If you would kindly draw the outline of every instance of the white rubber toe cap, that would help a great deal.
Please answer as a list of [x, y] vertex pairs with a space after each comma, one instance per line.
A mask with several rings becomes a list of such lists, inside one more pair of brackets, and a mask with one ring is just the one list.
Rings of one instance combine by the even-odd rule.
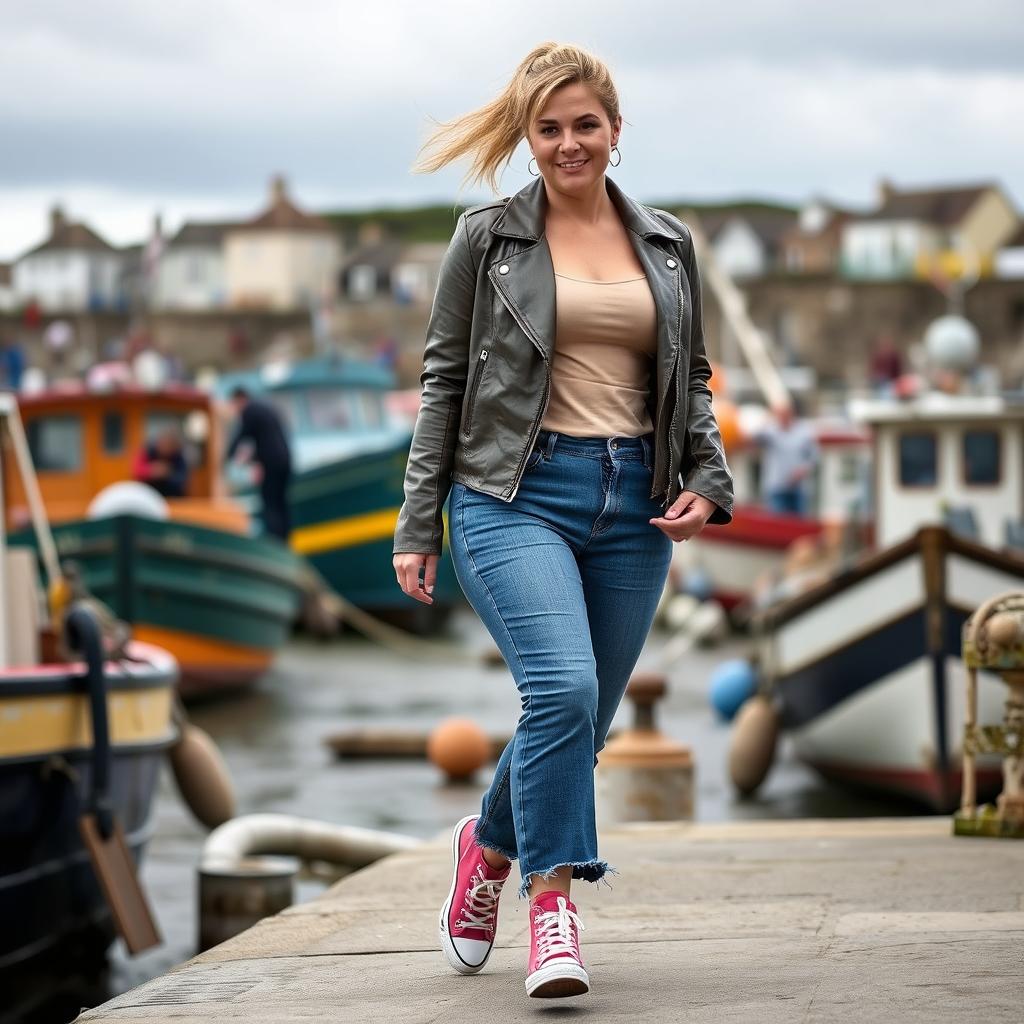
[[486, 960], [490, 951], [492, 944], [484, 940], [456, 937], [452, 937], [452, 943], [458, 955], [467, 965], [478, 966]]

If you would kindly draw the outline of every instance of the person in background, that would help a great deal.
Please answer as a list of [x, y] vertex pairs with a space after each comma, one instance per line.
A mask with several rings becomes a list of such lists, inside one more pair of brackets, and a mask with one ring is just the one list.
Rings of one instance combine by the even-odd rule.
[[154, 439], [146, 443], [137, 455], [133, 468], [134, 478], [151, 486], [165, 498], [178, 498], [186, 496], [189, 470], [183, 447], [180, 431], [176, 426], [170, 425], [161, 429]]
[[240, 464], [247, 461], [247, 456], [240, 454], [242, 443], [248, 441], [252, 447], [249, 458], [257, 464], [256, 477], [260, 489], [264, 527], [267, 533], [287, 541], [290, 531], [290, 516], [287, 500], [287, 491], [291, 476], [291, 455], [286, 433], [279, 414], [269, 403], [254, 399], [244, 387], [238, 386], [230, 394], [231, 405], [240, 423], [227, 451], [227, 458]]
[[873, 388], [884, 394], [890, 393], [893, 383], [904, 373], [902, 357], [893, 340], [891, 335], [884, 333], [879, 337], [871, 356], [869, 367], [870, 382]]
[[806, 516], [808, 503], [807, 483], [817, 464], [819, 455], [818, 445], [810, 424], [805, 420], [797, 418], [793, 407], [788, 404], [780, 404], [773, 408], [774, 422], [757, 432], [753, 437], [762, 449], [761, 488], [763, 504], [775, 513]]

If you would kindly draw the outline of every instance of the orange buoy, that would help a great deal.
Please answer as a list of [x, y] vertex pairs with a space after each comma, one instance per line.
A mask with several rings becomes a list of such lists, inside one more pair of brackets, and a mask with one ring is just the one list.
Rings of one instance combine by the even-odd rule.
[[481, 728], [472, 720], [457, 718], [447, 718], [433, 729], [427, 740], [427, 758], [443, 771], [449, 780], [468, 780], [492, 756], [491, 743]]
[[732, 402], [716, 395], [713, 404], [713, 409], [718, 425], [723, 444], [727, 452], [737, 447], [743, 439], [738, 407]]

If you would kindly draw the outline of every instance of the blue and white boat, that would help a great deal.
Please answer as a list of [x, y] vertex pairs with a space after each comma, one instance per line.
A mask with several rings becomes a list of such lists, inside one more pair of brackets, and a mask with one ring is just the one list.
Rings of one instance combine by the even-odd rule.
[[[291, 548], [308, 559], [329, 585], [346, 600], [374, 614], [403, 622], [419, 632], [437, 628], [461, 594], [446, 547], [440, 563], [433, 606], [414, 601], [398, 589], [392, 565], [392, 539], [403, 497], [403, 485], [412, 432], [408, 417], [393, 412], [388, 400], [397, 383], [388, 367], [334, 353], [301, 361], [269, 363], [258, 370], [225, 375], [217, 381], [217, 391], [224, 397], [238, 384], [271, 402], [282, 414], [291, 442], [294, 472], [288, 498], [292, 517]], [[241, 491], [253, 514], [259, 511], [259, 495], [249, 486]]]

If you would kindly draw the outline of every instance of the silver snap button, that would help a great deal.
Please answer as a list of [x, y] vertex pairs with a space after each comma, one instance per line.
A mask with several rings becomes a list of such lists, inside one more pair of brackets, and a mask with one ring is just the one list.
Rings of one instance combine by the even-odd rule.
[[666, 259], [666, 264], [668, 268], [673, 269], [677, 266], [677, 262], [671, 258]]
[[613, 450], [617, 450], [619, 446], [618, 447], [618, 443], [613, 441], [611, 444], [611, 446]]
[[499, 273], [503, 275], [508, 273], [510, 268], [507, 264], [501, 264], [498, 269]]

